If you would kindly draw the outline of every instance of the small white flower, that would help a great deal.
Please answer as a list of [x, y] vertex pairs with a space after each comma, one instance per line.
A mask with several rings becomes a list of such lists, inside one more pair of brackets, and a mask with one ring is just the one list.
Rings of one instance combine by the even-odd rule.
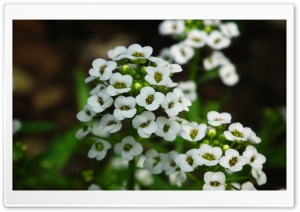
[[207, 26], [218, 26], [220, 24], [220, 20], [203, 20], [203, 24]]
[[156, 92], [152, 87], [148, 86], [147, 87], [143, 87], [140, 91], [140, 94], [136, 96], [136, 103], [140, 106], [145, 107], [147, 110], [152, 111], [156, 110], [165, 99], [165, 95], [164, 94], [160, 92]]
[[219, 160], [219, 164], [225, 168], [226, 168], [230, 171], [235, 172], [241, 171], [244, 165], [247, 164], [247, 158], [243, 156], [240, 156], [238, 151], [233, 149], [229, 149], [225, 151], [225, 156], [222, 156]]
[[110, 162], [110, 165], [114, 168], [120, 170], [129, 168], [128, 167], [128, 161], [124, 160], [122, 157], [116, 156], [112, 158]]
[[148, 150], [145, 156], [145, 160], [143, 166], [144, 168], [154, 174], [159, 174], [163, 171], [163, 167], [161, 159], [161, 154], [159, 154], [156, 150], [152, 149], [151, 149], [149, 150]]
[[96, 95], [102, 90], [106, 87], [105, 86], [101, 84], [98, 84], [97, 86], [93, 88], [90, 92], [90, 95]]
[[115, 61], [120, 60], [126, 57], [127, 52], [127, 48], [123, 46], [118, 46], [113, 49], [108, 51], [108, 57]]
[[186, 45], [188, 45], [195, 48], [200, 48], [204, 46], [205, 46], [207, 37], [207, 33], [204, 31], [196, 29], [192, 29], [188, 34], [186, 40], [184, 41]]
[[147, 66], [146, 69], [147, 75], [145, 76], [145, 80], [151, 84], [154, 85], [165, 85], [171, 80], [170, 78], [170, 74], [171, 72], [169, 67], [163, 66], [151, 67], [153, 66]]
[[102, 190], [100, 186], [96, 184], [91, 184], [88, 188], [87, 190]]
[[133, 159], [134, 159], [134, 157], [139, 155], [142, 153], [143, 149], [142, 145], [140, 143], [136, 142], [134, 138], [132, 136], [128, 136], [124, 138], [123, 138], [121, 142], [116, 144], [114, 148], [115, 153], [122, 156], [123, 159], [129, 161]]
[[235, 66], [233, 64], [229, 63], [223, 66], [219, 69], [219, 74], [223, 83], [228, 86], [232, 86], [236, 84], [239, 80], [239, 76], [236, 72]]
[[111, 144], [108, 142], [104, 140], [100, 139], [98, 139], [92, 146], [88, 153], [88, 157], [91, 158], [95, 158], [99, 161], [103, 159], [106, 155], [107, 154], [107, 150], [111, 148]]
[[99, 113], [103, 111], [107, 108], [111, 106], [113, 102], [113, 99], [109, 96], [105, 90], [101, 90], [97, 95], [94, 95], [88, 98], [87, 102], [88, 104], [94, 112]]
[[215, 126], [219, 126], [223, 124], [227, 124], [231, 122], [231, 116], [230, 114], [225, 112], [221, 113], [219, 113], [215, 111], [212, 111], [207, 114], [208, 122], [210, 125]]
[[115, 73], [111, 76], [110, 81], [110, 85], [107, 87], [106, 92], [111, 96], [115, 96], [122, 93], [125, 93], [131, 90], [131, 88], [130, 88], [132, 84], [133, 79], [132, 76], [128, 75], [122, 75], [119, 73]]
[[164, 61], [158, 61], [157, 64], [157, 66], [164, 67], [165, 67], [169, 68], [171, 73], [175, 73], [182, 72], [182, 67], [180, 65], [176, 64], [169, 64], [168, 62]]
[[203, 64], [205, 70], [208, 71], [209, 71], [220, 66], [222, 66], [230, 63], [229, 59], [225, 57], [225, 56], [222, 52], [218, 51], [214, 51], [211, 56], [204, 59]]
[[114, 117], [114, 116], [110, 114], [106, 114], [102, 117], [101, 122], [102, 127], [103, 125], [102, 131], [112, 133], [114, 133], [120, 130], [122, 126], [121, 122]]
[[170, 92], [168, 93], [167, 94], [165, 100], [161, 105], [165, 110], [166, 113], [170, 116], [175, 116], [179, 114], [179, 112], [183, 111], [183, 107], [181, 103], [179, 102], [179, 98], [175, 93], [171, 92]]
[[97, 78], [98, 77], [103, 81], [107, 80], [111, 77], [112, 73], [113, 70], [117, 67], [117, 63], [112, 61], [107, 61], [103, 59], [99, 58], [95, 60], [94, 60], [92, 64], [93, 69], [92, 67], [89, 71], [89, 73], [90, 75]]
[[184, 93], [185, 97], [186, 97], [191, 101], [195, 101], [197, 98], [196, 87], [196, 83], [193, 81], [187, 81], [183, 82], [183, 81], [178, 83], [178, 88]]
[[183, 182], [185, 182], [187, 178], [186, 173], [180, 170], [174, 173], [169, 175], [169, 181], [171, 185], [175, 185], [179, 187], [181, 187]]
[[160, 58], [165, 61], [171, 63], [173, 60], [172, 56], [170, 52], [170, 49], [168, 48], [163, 48], [160, 52], [158, 56], [158, 58]]
[[110, 133], [106, 132], [102, 130], [103, 126], [101, 124], [101, 120], [98, 120], [94, 122], [91, 125], [91, 127], [90, 131], [93, 135], [101, 137], [105, 137], [105, 138], [109, 137]]
[[159, 26], [159, 33], [162, 35], [180, 35], [184, 33], [185, 28], [185, 24], [183, 20], [165, 20], [167, 21], [163, 21]]
[[149, 138], [157, 129], [157, 123], [153, 120], [155, 120], [155, 116], [154, 113], [148, 111], [144, 111], [141, 115], [138, 115], [133, 118], [132, 123], [134, 128], [137, 129], [138, 134], [143, 138]]
[[179, 123], [174, 120], [168, 119], [164, 117], [158, 117], [156, 120], [156, 121], [158, 128], [156, 132], [154, 133], [158, 136], [162, 137], [164, 140], [169, 141], [173, 141], [175, 140], [177, 135], [181, 128]]
[[210, 145], [204, 144], [199, 148], [199, 155], [201, 159], [201, 164], [203, 164], [207, 166], [214, 166], [218, 164], [219, 160], [219, 159], [222, 155], [222, 151], [220, 147], [211, 147]]
[[214, 30], [209, 34], [207, 39], [207, 43], [211, 48], [216, 49], [218, 50], [223, 49], [229, 46], [231, 42], [231, 40], [227, 37], [226, 37], [219, 31]]
[[171, 46], [170, 51], [172, 57], [176, 63], [181, 64], [179, 65], [186, 64], [192, 57], [193, 59], [194, 53], [194, 49], [191, 47], [183, 43], [178, 43], [180, 44], [175, 44]]
[[175, 159], [178, 155], [179, 154], [175, 151], [172, 151], [167, 154], [165, 154], [161, 156], [162, 162], [163, 170], [165, 170], [166, 175], [168, 175], [173, 174], [176, 170], [176, 169], [178, 166], [175, 161]]
[[165, 86], [170, 88], [178, 86], [178, 83], [176, 83], [171, 80], [169, 81], [168, 82]]
[[88, 76], [90, 77], [85, 78], [85, 83], [88, 83], [96, 79], [96, 77], [92, 76]]
[[213, 172], [209, 171], [204, 174], [204, 178], [205, 184], [203, 186], [203, 190], [225, 190], [225, 182], [226, 178], [224, 173], [222, 172]]
[[83, 126], [82, 128], [78, 129], [75, 135], [76, 139], [81, 140], [89, 134], [91, 130], [91, 127], [87, 125]]
[[252, 168], [251, 173], [253, 177], [254, 177], [256, 181], [259, 186], [264, 185], [267, 181], [267, 177], [265, 173], [260, 169], [258, 169]]
[[205, 137], [206, 132], [207, 128], [208, 127], [204, 124], [200, 124], [199, 126], [196, 122], [191, 122], [193, 123], [188, 123], [182, 126], [182, 131], [181, 136], [185, 139], [189, 141], [198, 141]]
[[257, 152], [256, 148], [253, 146], [249, 145], [243, 153], [243, 156], [247, 158], [248, 161], [247, 161], [253, 168], [258, 169], [262, 169], [263, 167], [263, 165], [266, 161], [266, 157], [263, 155]]
[[252, 131], [249, 138], [248, 139], [251, 143], [256, 144], [260, 143], [261, 142], [261, 138], [258, 137], [254, 131]]
[[241, 190], [257, 190], [254, 186], [250, 181], [246, 181], [248, 182], [243, 183], [241, 187]]
[[129, 97], [119, 96], [115, 99], [114, 105], [115, 107], [114, 113], [113, 113], [115, 118], [118, 120], [123, 120], [126, 118], [131, 118], [136, 114], [137, 110], [135, 107], [136, 103], [135, 99], [133, 97]]
[[244, 128], [242, 124], [238, 123], [234, 123], [229, 126], [229, 131], [225, 131], [224, 134], [227, 140], [234, 141], [246, 141], [249, 137], [252, 131], [250, 128], [246, 127]]
[[141, 185], [146, 186], [150, 186], [152, 185], [154, 181], [152, 173], [151, 174], [148, 170], [142, 169], [140, 169], [135, 172], [135, 177], [136, 179]]
[[148, 58], [150, 57], [153, 51], [152, 47], [148, 46], [142, 47], [138, 44], [132, 44], [132, 45], [128, 47], [127, 54], [127, 58], [131, 59], [132, 60]]
[[201, 160], [199, 154], [199, 149], [191, 149], [185, 154], [179, 154], [175, 159], [176, 164], [179, 166], [182, 171], [186, 172], [190, 172], [194, 170], [197, 166], [201, 165]]
[[230, 38], [239, 36], [240, 34], [237, 24], [233, 22], [226, 22], [228, 23], [223, 23], [219, 26], [222, 33], [226, 36]]
[[190, 122], [188, 122], [188, 121], [182, 118], [176, 117], [178, 116], [174, 116], [169, 118], [171, 119], [169, 120], [173, 120], [177, 122], [178, 124], [179, 122], [180, 128], [180, 129], [178, 133], [177, 134], [177, 135], [181, 135], [181, 133], [183, 130], [182, 131], [182, 126]]
[[87, 122], [92, 120], [92, 119], [96, 114], [96, 112], [91, 109], [93, 108], [89, 105], [86, 105], [85, 107], [84, 105], [84, 109], [78, 112], [77, 116], [76, 116], [79, 121], [83, 122]]
[[183, 110], [188, 111], [189, 111], [189, 110], [188, 106], [189, 108], [192, 104], [190, 100], [183, 94], [182, 90], [178, 89], [180, 88], [176, 88], [172, 91], [179, 97], [179, 101], [183, 108]]
[[17, 119], [13, 119], [13, 134], [15, 134], [21, 129], [22, 125], [21, 121]]

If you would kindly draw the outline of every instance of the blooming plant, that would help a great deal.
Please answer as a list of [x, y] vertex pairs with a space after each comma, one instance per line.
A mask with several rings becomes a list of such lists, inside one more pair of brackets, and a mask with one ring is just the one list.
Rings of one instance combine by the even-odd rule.
[[[169, 54], [169, 60], [165, 60], [163, 56], [159, 57], [152, 57], [152, 46], [143, 47], [138, 44], [134, 44], [128, 47], [120, 46], [108, 51], [109, 61], [99, 58], [94, 60], [88, 76], [85, 81], [94, 85], [86, 105], [77, 115], [78, 120], [83, 122], [83, 127], [77, 131], [76, 136], [78, 140], [87, 139], [93, 142], [87, 154], [90, 159], [104, 160], [106, 156], [113, 152], [128, 163], [127, 173], [124, 180], [126, 189], [131, 190], [136, 188], [139, 177], [150, 178], [154, 175], [160, 175], [167, 176], [171, 185], [181, 187], [189, 177], [196, 184], [198, 190], [256, 190], [255, 185], [263, 185], [266, 181], [266, 176], [262, 170], [266, 158], [253, 146], [262, 140], [249, 128], [234, 120], [228, 112], [209, 111], [205, 117], [196, 121], [188, 119], [188, 114], [193, 111], [192, 106], [197, 100], [197, 82], [196, 78], [199, 64], [203, 66], [206, 71], [218, 70], [219, 75], [224, 83], [231, 86], [238, 82], [238, 77], [234, 66], [219, 50], [229, 46], [232, 38], [238, 36], [239, 32], [236, 24], [232, 22], [223, 23], [220, 21], [206, 20], [204, 21], [163, 21], [159, 27], [159, 32], [163, 35], [170, 35], [181, 42], [172, 46], [169, 51], [164, 50], [164, 54]], [[191, 71], [190, 80], [186, 82], [174, 82], [172, 78], [175, 74], [184, 71], [180, 65], [190, 62]], [[199, 49], [208, 47], [213, 50], [211, 56], [205, 57], [203, 63], [199, 62]]]

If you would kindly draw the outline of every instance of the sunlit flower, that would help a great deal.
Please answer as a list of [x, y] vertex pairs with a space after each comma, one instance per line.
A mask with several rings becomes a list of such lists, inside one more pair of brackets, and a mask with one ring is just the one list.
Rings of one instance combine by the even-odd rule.
[[138, 115], [133, 118], [132, 123], [134, 128], [137, 129], [138, 134], [143, 138], [149, 138], [152, 134], [152, 133], [156, 132], [157, 128], [157, 125], [155, 121], [155, 117], [154, 113], [148, 111], [144, 111], [141, 115]]
[[158, 117], [156, 120], [156, 121], [158, 128], [156, 132], [154, 133], [158, 136], [162, 137], [164, 140], [169, 141], [174, 141], [176, 138], [177, 134], [180, 130], [180, 124], [174, 120], [168, 119], [164, 117]]
[[196, 29], [192, 29], [188, 34], [186, 40], [184, 41], [186, 45], [188, 45], [195, 48], [200, 48], [204, 46], [205, 46], [207, 37], [207, 33], [204, 31]]
[[113, 116], [114, 115], [108, 114], [106, 114], [102, 117], [101, 122], [102, 127], [103, 125], [102, 131], [112, 133], [114, 133], [120, 130], [122, 126], [122, 123]]
[[223, 66], [219, 69], [219, 74], [223, 83], [228, 86], [232, 86], [236, 84], [239, 80], [239, 76], [236, 72], [235, 66], [233, 64], [229, 63]]
[[207, 44], [212, 48], [218, 50], [223, 49], [229, 46], [231, 42], [231, 40], [227, 37], [224, 36], [220, 31], [214, 30], [208, 36], [207, 40]]
[[188, 123], [182, 126], [182, 131], [181, 136], [185, 139], [189, 141], [197, 141], [201, 140], [205, 136], [207, 128], [208, 127], [204, 124], [199, 124], [199, 125], [195, 122], [191, 122], [193, 123]]
[[162, 35], [180, 35], [184, 33], [185, 28], [185, 24], [183, 20], [165, 20], [167, 21], [163, 21], [159, 26], [159, 33]]
[[172, 47], [171, 45], [170, 52], [175, 62], [181, 65], [187, 63], [194, 55], [194, 49], [191, 47], [183, 43], [177, 43], [179, 44], [174, 44]]
[[77, 117], [78, 120], [82, 122], [86, 122], [91, 121], [93, 117], [97, 114], [95, 111], [93, 111], [91, 106], [89, 105], [85, 105], [83, 110], [79, 111], [76, 117]]
[[136, 95], [136, 103], [140, 106], [145, 107], [146, 110], [152, 111], [156, 110], [165, 99], [165, 95], [164, 94], [160, 92], [156, 92], [152, 87], [148, 86], [147, 87], [143, 87], [140, 91], [140, 93], [137, 97]]
[[170, 69], [169, 67], [161, 66], [154, 67], [150, 66], [149, 65], [146, 69], [147, 75], [145, 76], [145, 80], [151, 84], [154, 85], [165, 85], [171, 80], [170, 77]]
[[175, 159], [178, 155], [178, 153], [174, 150], [170, 152], [161, 156], [162, 162], [163, 170], [165, 170], [166, 175], [174, 174], [173, 173], [177, 170], [175, 169], [179, 166], [175, 163]]
[[181, 187], [183, 182], [185, 182], [187, 178], [186, 173], [180, 170], [174, 173], [169, 175], [169, 181], [171, 185], [175, 185], [179, 187]]
[[136, 114], [137, 110], [135, 107], [136, 106], [136, 102], [134, 98], [130, 96], [129, 97], [119, 96], [115, 99], [114, 105], [115, 107], [114, 113], [113, 113], [115, 118], [118, 120], [123, 120], [126, 118], [131, 118]]
[[123, 46], [118, 46], [113, 49], [108, 51], [108, 57], [115, 61], [120, 60], [124, 58], [126, 58], [127, 50], [127, 48]]
[[233, 22], [226, 22], [228, 23], [223, 23], [219, 26], [222, 33], [226, 36], [230, 38], [239, 36], [240, 34], [237, 24]]
[[179, 102], [179, 98], [175, 93], [171, 92], [170, 92], [168, 93], [167, 94], [165, 100], [161, 105], [165, 110], [166, 113], [170, 116], [175, 116], [179, 114], [179, 112], [183, 111], [183, 107], [181, 103]]
[[253, 146], [249, 145], [243, 153], [243, 156], [247, 158], [248, 161], [247, 161], [253, 168], [258, 169], [262, 169], [263, 167], [263, 165], [266, 161], [266, 157], [263, 155], [257, 152], [256, 148]]
[[224, 134], [227, 140], [234, 141], [246, 141], [249, 137], [252, 131], [250, 128], [246, 127], [244, 128], [242, 124], [238, 123], [234, 123], [229, 126], [229, 131], [225, 131]]
[[225, 156], [222, 156], [219, 160], [219, 164], [230, 171], [235, 172], [241, 171], [244, 165], [247, 164], [247, 158], [243, 156], [240, 156], [238, 151], [234, 149], [229, 149], [225, 151]]
[[132, 44], [132, 45], [128, 47], [127, 52], [127, 58], [131, 59], [132, 60], [148, 58], [150, 57], [153, 51], [152, 47], [148, 46], [143, 47], [138, 44]]
[[105, 90], [101, 90], [97, 95], [92, 95], [94, 96], [89, 97], [87, 101], [88, 105], [90, 105], [92, 110], [98, 113], [102, 112], [103, 111], [107, 108], [111, 106], [113, 102], [113, 99], [109, 96]]
[[180, 88], [176, 88], [172, 91], [179, 97], [179, 101], [183, 108], [183, 110], [188, 111], [189, 111], [189, 110], [188, 106], [189, 108], [192, 104], [190, 100], [183, 94], [182, 90], [178, 89]]
[[178, 83], [178, 88], [183, 92], [185, 97], [189, 99], [191, 101], [195, 101], [197, 98], [196, 87], [196, 83], [193, 81], [183, 81]]
[[111, 148], [111, 144], [108, 142], [104, 140], [100, 139], [98, 139], [92, 146], [88, 153], [88, 157], [91, 158], [95, 158], [99, 161], [103, 159], [106, 155], [107, 154], [107, 150]]
[[254, 177], [256, 181], [259, 186], [264, 185], [267, 181], [267, 177], [265, 173], [260, 169], [258, 169], [252, 168], [251, 173], [253, 177]]
[[94, 60], [92, 64], [93, 69], [92, 67], [89, 71], [89, 73], [90, 75], [97, 78], [98, 77], [103, 81], [107, 80], [111, 77], [112, 73], [113, 70], [117, 67], [117, 63], [112, 61], [107, 61], [103, 59], [99, 58], [95, 60]]
[[219, 126], [223, 124], [227, 124], [231, 122], [231, 116], [230, 114], [225, 112], [221, 113], [219, 113], [215, 111], [212, 111], [207, 114], [208, 122], [210, 125], [215, 126]]
[[222, 151], [220, 147], [211, 147], [211, 146], [206, 144], [202, 144], [200, 148], [199, 149], [199, 155], [201, 160], [201, 164], [208, 166], [214, 166], [218, 164], [219, 160], [219, 159], [222, 155]]
[[131, 90], [130, 86], [132, 85], [133, 77], [129, 75], [122, 75], [119, 73], [115, 73], [111, 76], [110, 81], [110, 85], [107, 87], [106, 92], [111, 96], [115, 96], [122, 93], [125, 93]]
[[179, 166], [182, 171], [186, 172], [190, 172], [194, 170], [197, 166], [201, 165], [201, 160], [199, 154], [199, 149], [192, 149], [184, 154], [179, 154], [175, 159], [176, 164]]
[[135, 140], [132, 136], [128, 136], [124, 138], [123, 138], [121, 142], [116, 144], [114, 148], [115, 153], [122, 156], [123, 159], [128, 161], [132, 160], [135, 156], [137, 156], [141, 154], [143, 150], [143, 148], [141, 144], [135, 141]]
[[226, 178], [224, 173], [222, 172], [213, 172], [209, 171], [204, 174], [204, 178], [205, 184], [203, 186], [203, 190], [225, 190], [225, 182]]
[[143, 166], [144, 168], [154, 174], [159, 174], [163, 171], [163, 167], [161, 159], [161, 154], [159, 154], [156, 150], [152, 149], [151, 149], [149, 150], [148, 150], [145, 156], [145, 160]]

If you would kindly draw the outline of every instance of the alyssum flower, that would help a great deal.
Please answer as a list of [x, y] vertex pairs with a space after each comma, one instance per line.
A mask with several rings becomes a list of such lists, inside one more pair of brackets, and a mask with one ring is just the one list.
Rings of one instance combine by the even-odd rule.
[[114, 117], [114, 116], [110, 114], [107, 114], [103, 116], [101, 120], [101, 125], [103, 126], [102, 131], [112, 133], [114, 133], [120, 130], [122, 126], [121, 122]]
[[104, 140], [100, 139], [98, 139], [92, 146], [88, 153], [88, 157], [91, 158], [96, 158], [97, 160], [101, 160], [106, 156], [107, 152], [107, 150], [111, 148], [111, 144], [108, 142]]
[[132, 85], [133, 77], [129, 75], [122, 75], [119, 73], [115, 73], [111, 76], [110, 80], [110, 84], [106, 89], [107, 94], [108, 94], [111, 96], [115, 96], [122, 93], [125, 93], [131, 90], [130, 86]]
[[168, 92], [170, 93], [167, 93], [165, 100], [161, 105], [165, 110], [166, 113], [170, 116], [174, 116], [178, 115], [179, 112], [183, 111], [183, 107], [179, 101], [179, 97], [174, 93], [172, 92]]
[[178, 155], [178, 153], [174, 150], [170, 152], [161, 156], [162, 160], [162, 164], [163, 170], [165, 170], [166, 175], [168, 175], [173, 174], [176, 170], [176, 169], [178, 166], [175, 161], [175, 159]]
[[195, 122], [191, 122], [193, 123], [188, 123], [182, 126], [182, 131], [181, 136], [185, 139], [189, 141], [198, 141], [205, 137], [205, 133], [206, 135], [207, 126], [205, 124], [201, 124], [199, 125]]
[[156, 92], [152, 87], [148, 86], [147, 87], [143, 87], [140, 91], [140, 93], [137, 97], [136, 95], [136, 102], [139, 106], [143, 106], [146, 109], [150, 111], [152, 111], [156, 110], [165, 99], [165, 95], [164, 94], [160, 92]]
[[89, 97], [87, 101], [88, 105], [90, 105], [91, 109], [97, 113], [99, 113], [103, 111], [107, 108], [111, 106], [113, 102], [113, 99], [109, 96], [105, 90], [101, 90], [97, 95], [92, 95], [94, 96]]
[[96, 78], [99, 77], [99, 79], [103, 81], [107, 80], [111, 77], [112, 73], [113, 70], [117, 67], [117, 63], [112, 61], [107, 61], [103, 59], [99, 58], [95, 60], [94, 60], [92, 64], [93, 68], [91, 70], [90, 68], [89, 74], [94, 77]]
[[262, 169], [263, 167], [263, 165], [266, 161], [266, 157], [263, 155], [257, 152], [256, 148], [254, 147], [255, 146], [249, 145], [243, 153], [243, 156], [247, 158], [248, 162], [253, 168], [258, 169]]
[[180, 124], [174, 120], [168, 119], [164, 117], [158, 117], [156, 120], [156, 121], [158, 128], [156, 132], [154, 133], [158, 136], [162, 137], [164, 140], [169, 141], [173, 141], [175, 140], [177, 135], [180, 130]]
[[241, 171], [244, 165], [247, 164], [247, 158], [243, 156], [240, 156], [238, 151], [234, 149], [229, 149], [225, 151], [225, 156], [222, 156], [219, 160], [219, 164], [225, 168], [226, 168], [230, 171], [235, 172]]
[[158, 174], [162, 172], [163, 170], [163, 166], [161, 156], [161, 154], [156, 151], [157, 150], [151, 149], [149, 150], [148, 150], [145, 156], [145, 160], [143, 166], [143, 167], [149, 171], [154, 174]]
[[143, 149], [140, 143], [136, 142], [135, 140], [132, 136], [128, 136], [124, 138], [123, 138], [121, 142], [122, 143], [117, 143], [114, 148], [115, 153], [122, 156], [123, 159], [128, 161], [133, 159], [134, 157], [139, 155], [142, 153]]
[[224, 134], [227, 140], [234, 141], [246, 141], [250, 135], [252, 130], [250, 128], [246, 127], [244, 128], [242, 124], [238, 123], [234, 123], [229, 126], [229, 131], [225, 131]]
[[114, 104], [115, 108], [114, 113], [113, 113], [115, 118], [118, 120], [122, 120], [126, 118], [131, 118], [136, 114], [137, 110], [135, 107], [136, 106], [136, 102], [134, 98], [132, 97], [130, 97], [118, 96], [115, 100]]
[[170, 75], [171, 71], [170, 68], [162, 65], [160, 66], [154, 67], [150, 66], [146, 67], [147, 76], [146, 74], [145, 79], [145, 80], [151, 84], [152, 85], [166, 85], [171, 79], [170, 80]]
[[227, 124], [231, 122], [231, 115], [228, 113], [222, 112], [224, 113], [219, 113], [215, 111], [212, 111], [207, 114], [208, 122], [210, 125], [214, 126], [218, 126], [223, 124]]
[[204, 174], [204, 178], [205, 184], [203, 186], [203, 190], [225, 190], [225, 182], [226, 178], [224, 173], [222, 172], [213, 172], [209, 171]]
[[137, 129], [138, 134], [143, 138], [149, 138], [157, 129], [157, 125], [155, 121], [155, 117], [154, 113], [147, 111], [145, 111], [140, 115], [135, 116], [132, 122], [134, 128]]
[[208, 166], [214, 166], [218, 164], [219, 160], [219, 159], [222, 155], [222, 151], [220, 147], [211, 147], [211, 146], [206, 144], [202, 144], [200, 148], [199, 149], [199, 154], [201, 162], [201, 164]]
[[194, 170], [197, 166], [201, 165], [201, 160], [199, 154], [199, 149], [192, 149], [184, 154], [179, 154], [175, 159], [176, 164], [179, 166], [182, 171], [186, 172], [190, 172]]

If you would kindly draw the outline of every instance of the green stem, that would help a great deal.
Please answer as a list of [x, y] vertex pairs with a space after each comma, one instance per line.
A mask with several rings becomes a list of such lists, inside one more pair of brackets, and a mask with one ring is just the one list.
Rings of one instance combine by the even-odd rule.
[[238, 181], [245, 180], [249, 179], [249, 176], [243, 176], [243, 177], [229, 178], [225, 180], [228, 181], [232, 181], [230, 182], [234, 181]]
[[197, 71], [199, 67], [198, 66], [200, 53], [200, 49], [195, 49], [195, 53], [194, 57], [191, 62], [190, 65], [190, 70], [191, 68], [190, 73], [189, 80], [194, 80], [196, 79]]
[[236, 190], [241, 190], [231, 184], [229, 183], [228, 185], [232, 188]]
[[129, 172], [126, 186], [126, 190], [134, 190], [135, 180], [135, 159], [133, 159], [130, 161], [129, 162], [128, 172]]
[[186, 173], [188, 177], [192, 179], [194, 181], [199, 185], [201, 186], [202, 185], [192, 174], [188, 173]]

